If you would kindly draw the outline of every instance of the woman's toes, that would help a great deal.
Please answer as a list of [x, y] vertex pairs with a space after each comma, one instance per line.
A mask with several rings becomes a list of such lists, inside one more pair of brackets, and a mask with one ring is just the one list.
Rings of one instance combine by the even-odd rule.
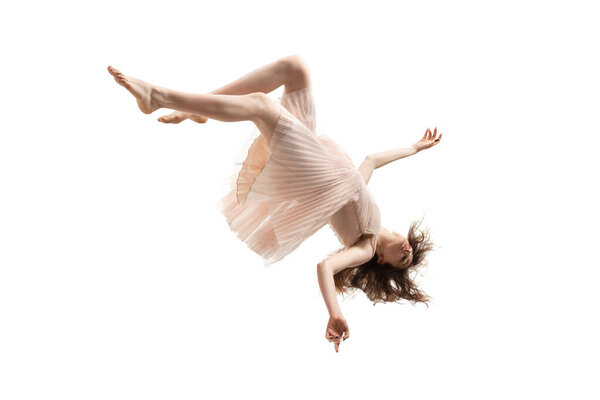
[[120, 71], [115, 68], [111, 66], [108, 66], [108, 70], [109, 72], [114, 78], [117, 83], [127, 88], [129, 86], [127, 81], [125, 77]]
[[153, 92], [157, 90], [152, 85], [140, 80], [126, 76], [116, 69], [111, 66], [108, 66], [108, 71], [113, 76], [117, 83], [126, 88], [137, 100], [138, 106], [143, 113], [148, 114], [161, 107], [153, 100]]
[[117, 78], [120, 73], [120, 71], [119, 71], [113, 67], [112, 66], [108, 66], [108, 70], [110, 74]]
[[199, 115], [193, 115], [189, 118], [191, 119], [195, 122], [199, 123], [203, 123], [207, 122], [208, 119], [206, 117]]
[[157, 120], [164, 123], [179, 123], [185, 119], [181, 115], [177, 114], [170, 114], [168, 115], [162, 116]]

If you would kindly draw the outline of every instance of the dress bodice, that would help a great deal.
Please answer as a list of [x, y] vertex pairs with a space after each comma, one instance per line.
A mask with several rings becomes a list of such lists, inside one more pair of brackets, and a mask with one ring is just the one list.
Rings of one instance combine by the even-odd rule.
[[349, 247], [353, 245], [360, 239], [362, 235], [368, 235], [372, 234], [372, 246], [374, 255], [378, 235], [381, 224], [380, 211], [371, 193], [357, 171], [356, 172], [361, 180], [361, 184], [354, 197], [347, 203], [340, 208], [329, 220], [329, 224], [339, 240], [345, 247]]

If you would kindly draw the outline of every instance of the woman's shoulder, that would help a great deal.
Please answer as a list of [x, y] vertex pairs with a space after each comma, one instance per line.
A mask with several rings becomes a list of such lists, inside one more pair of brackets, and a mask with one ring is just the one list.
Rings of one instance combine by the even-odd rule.
[[378, 233], [367, 232], [363, 232], [365, 233], [362, 233], [357, 241], [357, 243], [363, 241], [368, 242], [370, 246], [371, 256], [372, 257], [375, 255], [377, 242], [378, 238]]
[[362, 221], [362, 232], [365, 234], [378, 235], [381, 225], [381, 213], [378, 205], [373, 195], [364, 183], [361, 186], [360, 194], [357, 200], [357, 209], [359, 217]]

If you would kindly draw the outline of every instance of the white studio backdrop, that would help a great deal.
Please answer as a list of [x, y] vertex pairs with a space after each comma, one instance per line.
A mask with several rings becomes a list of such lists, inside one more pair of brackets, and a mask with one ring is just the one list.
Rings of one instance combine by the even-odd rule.
[[[194, 399], [339, 397], [343, 398], [492, 399], [567, 398], [598, 399], [598, 307], [597, 204], [599, 77], [598, 26], [592, 2], [474, 2], [198, 2], [37, 2], [6, 6], [0, 17], [3, 42], [0, 155], [0, 399]], [[431, 307], [393, 304], [372, 305], [362, 293], [340, 302], [352, 334], [337, 354], [323, 336], [328, 316], [318, 288], [315, 265], [340, 245], [326, 226], [282, 261], [266, 269], [260, 258], [234, 237], [215, 205], [226, 189], [235, 165], [256, 133], [251, 123], [161, 124], [155, 119], [171, 110], [141, 114], [133, 97], [106, 72], [109, 64], [136, 78], [181, 91], [207, 92], [289, 53], [302, 55], [311, 68], [317, 111], [317, 130], [336, 139], [358, 165], [368, 153], [408, 146], [435, 125], [445, 134], [440, 146], [376, 170], [369, 185], [378, 202], [384, 227], [406, 234], [409, 222], [424, 215], [437, 247], [418, 281], [434, 300]], [[269, 95], [280, 97], [283, 87]]]

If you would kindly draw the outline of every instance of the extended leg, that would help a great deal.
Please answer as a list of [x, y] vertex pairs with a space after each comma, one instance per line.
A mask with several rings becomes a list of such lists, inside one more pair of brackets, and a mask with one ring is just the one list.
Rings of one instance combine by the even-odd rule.
[[165, 107], [181, 111], [205, 116], [209, 118], [227, 122], [231, 122], [248, 120], [253, 122], [266, 137], [268, 143], [280, 113], [280, 106], [271, 100], [266, 94], [259, 92], [240, 95], [194, 94], [182, 92], [156, 86], [134, 78], [126, 76], [119, 71], [109, 66], [108, 69], [118, 83], [128, 89], [136, 98], [139, 107], [141, 111], [148, 114], [160, 108]]
[[231, 122], [248, 120], [253, 122], [269, 143], [280, 113], [280, 106], [262, 92], [257, 92], [241, 95], [195, 94], [186, 93], [162, 88], [157, 92], [156, 101], [159, 106], [199, 115], [226, 122]]
[[[258, 92], [269, 93], [284, 84], [287, 92], [289, 92], [309, 86], [311, 83], [309, 70], [302, 58], [296, 55], [291, 55], [282, 58], [256, 69], [236, 80], [211, 92], [208, 94], [234, 95], [240, 95]], [[163, 116], [158, 119], [160, 122], [169, 123], [178, 123], [188, 118], [200, 123], [206, 122], [206, 118], [203, 116], [180, 111], [175, 111], [169, 115]]]
[[254, 93], [242, 95], [195, 94], [182, 92], [164, 88], [157, 88], [154, 99], [159, 108], [163, 107], [191, 113], [203, 115], [209, 118], [227, 122], [232, 122], [249, 120], [253, 121], [259, 113], [262, 99], [261, 93]]

